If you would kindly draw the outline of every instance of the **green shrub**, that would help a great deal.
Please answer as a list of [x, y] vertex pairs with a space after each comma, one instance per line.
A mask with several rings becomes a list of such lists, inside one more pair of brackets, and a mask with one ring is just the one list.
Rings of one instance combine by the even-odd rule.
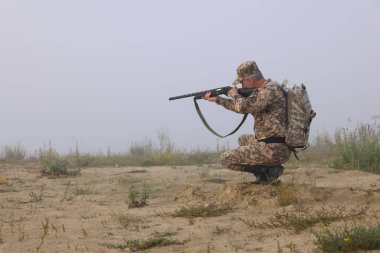
[[59, 155], [57, 151], [52, 147], [50, 141], [49, 144], [48, 148], [40, 149], [38, 153], [39, 158], [38, 159], [42, 167], [41, 170], [41, 174], [43, 175], [54, 176], [75, 176], [80, 173], [78, 168], [74, 168], [70, 170], [69, 169], [70, 165], [70, 161], [66, 158]]
[[319, 251], [324, 252], [357, 252], [361, 250], [369, 250], [380, 249], [380, 225], [375, 226], [365, 227], [361, 225], [356, 225], [352, 228], [346, 227], [335, 230], [326, 230], [322, 232], [313, 232], [317, 239], [316, 244]]
[[351, 130], [344, 128], [337, 129], [333, 139], [326, 133], [319, 133], [308, 149], [299, 154], [300, 160], [298, 162], [292, 155], [287, 167], [299, 167], [295, 165], [314, 163], [323, 166], [334, 167], [340, 169], [356, 169], [376, 173], [380, 173], [380, 124], [361, 124], [353, 130]]
[[20, 144], [19, 144], [15, 146], [6, 145], [2, 150], [2, 156], [4, 161], [9, 162], [13, 162], [22, 161], [25, 159], [26, 155], [26, 149]]
[[129, 200], [129, 208], [139, 208], [148, 205], [148, 201], [147, 201], [149, 193], [145, 185], [144, 184], [144, 188], [142, 192], [137, 191], [132, 185], [129, 189], [129, 194], [128, 196]]
[[368, 124], [363, 124], [358, 126], [355, 130], [351, 131], [347, 129], [341, 129], [336, 132], [335, 137], [336, 156], [334, 161], [334, 165], [336, 168], [357, 169], [376, 173], [380, 173], [380, 126], [375, 124], [372, 125]]

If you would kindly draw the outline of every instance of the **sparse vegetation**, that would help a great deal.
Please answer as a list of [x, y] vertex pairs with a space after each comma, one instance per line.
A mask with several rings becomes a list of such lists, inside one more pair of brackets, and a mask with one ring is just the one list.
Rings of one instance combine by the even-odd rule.
[[374, 226], [366, 227], [362, 225], [356, 225], [352, 227], [346, 226], [342, 228], [338, 229], [327, 230], [320, 232], [313, 232], [317, 239], [316, 244], [319, 252], [357, 252], [363, 250], [373, 250], [380, 249], [380, 225]]
[[88, 188], [86, 188], [76, 187], [73, 192], [76, 195], [84, 195], [93, 194], [95, 193], [92, 189]]
[[141, 221], [140, 219], [125, 212], [121, 212], [117, 213], [113, 213], [113, 218], [120, 223], [120, 225], [124, 228], [126, 228], [133, 224], [137, 223]]
[[139, 208], [148, 205], [148, 201], [147, 201], [149, 193], [145, 185], [141, 193], [132, 186], [129, 189], [128, 201], [129, 203], [129, 208]]
[[334, 161], [334, 166], [338, 168], [357, 169], [376, 173], [380, 173], [380, 125], [361, 124], [353, 132], [346, 129], [341, 129], [337, 131], [335, 135], [336, 157]]
[[[326, 166], [348, 169], [352, 167], [336, 163], [338, 143], [326, 134], [320, 134], [309, 150], [301, 153], [301, 161], [296, 162], [294, 168], [301, 167], [297, 172], [287, 170], [279, 183], [263, 186], [252, 185], [246, 182], [249, 175], [245, 173], [218, 170], [221, 166], [206, 163], [214, 163], [223, 149], [212, 151], [202, 149], [189, 151], [176, 149], [165, 131], [160, 131], [159, 146], [150, 141], [135, 142], [127, 153], [114, 154], [109, 147], [106, 153], [88, 154], [80, 152], [78, 146], [65, 155], [60, 154], [50, 145], [35, 154], [36, 158], [25, 158], [10, 163], [1, 157], [0, 198], [0, 210], [3, 215], [0, 221], [0, 251], [21, 250], [24, 245], [31, 245], [34, 252], [51, 252], [57, 241], [59, 250], [86, 252], [120, 249], [126, 251], [159, 251], [154, 248], [175, 244], [187, 244], [183, 246], [169, 246], [161, 251], [194, 253], [249, 251], [266, 252], [272, 250], [279, 252], [312, 252], [314, 247], [323, 252], [333, 252], [364, 251], [377, 242], [379, 228], [363, 226], [377, 221], [379, 206], [379, 185], [376, 176], [368, 173], [350, 172], [334, 169], [322, 170]], [[326, 231], [322, 230], [328, 225], [332, 227], [352, 221], [363, 223], [357, 227]], [[68, 178], [72, 171], [83, 171], [83, 177]], [[358, 243], [361, 233], [369, 240], [365, 244]], [[141, 166], [170, 165], [162, 169], [141, 167]], [[316, 246], [310, 243], [313, 238], [312, 229], [316, 230]], [[101, 238], [101, 245], [93, 244], [94, 238]], [[371, 165], [368, 171], [376, 172], [376, 165]], [[354, 150], [347, 142], [345, 150]], [[358, 175], [358, 181], [347, 177]], [[215, 243], [218, 238], [227, 243]], [[183, 168], [178, 165], [196, 165]], [[308, 242], [304, 245], [302, 239], [307, 238]], [[245, 224], [235, 224], [238, 219]], [[97, 166], [109, 166], [113, 168], [101, 168]], [[367, 151], [364, 147], [352, 145]], [[39, 174], [41, 166], [43, 178]], [[91, 166], [98, 167], [84, 169]], [[127, 204], [130, 209], [126, 211]]]
[[310, 228], [319, 223], [324, 223], [322, 224], [327, 225], [332, 222], [348, 218], [354, 218], [365, 214], [368, 209], [367, 205], [366, 207], [358, 208], [347, 211], [342, 207], [327, 208], [323, 208], [319, 210], [312, 213], [307, 212], [303, 212], [287, 211], [285, 210], [277, 212], [271, 217], [267, 221], [260, 222], [253, 220], [252, 221], [241, 219], [240, 220], [251, 228], [255, 227], [258, 228], [276, 228], [281, 227], [291, 229], [297, 232]]
[[40, 189], [38, 193], [33, 192], [33, 191], [29, 194], [30, 200], [29, 202], [37, 202], [42, 201], [44, 188], [45, 188], [46, 184], [43, 184], [39, 186]]
[[[154, 166], [167, 165], [171, 166], [186, 165], [200, 165], [216, 163], [220, 154], [229, 148], [218, 144], [215, 151], [200, 148], [189, 151], [175, 148], [175, 143], [171, 140], [167, 130], [162, 129], [157, 132], [158, 145], [154, 145], [153, 140], [145, 140], [132, 143], [127, 153], [112, 154], [110, 147], [105, 154], [101, 152], [95, 154], [83, 153], [79, 151], [78, 145], [66, 155], [60, 155], [52, 146], [50, 141], [47, 147], [40, 149], [37, 153], [37, 158], [42, 166], [42, 174], [52, 177], [61, 176], [74, 176], [79, 174], [81, 168], [92, 166]], [[380, 173], [380, 124], [360, 124], [356, 129], [352, 130], [341, 128], [336, 130], [333, 138], [326, 132], [318, 133], [316, 137], [308, 149], [300, 154], [301, 160], [299, 161], [295, 160], [293, 155], [287, 164], [286, 168], [296, 168], [303, 164], [315, 163], [321, 166], [333, 167], [343, 169], [356, 169], [376, 173]], [[2, 151], [1, 161], [6, 162], [13, 162], [24, 161], [26, 158], [26, 149], [20, 144], [13, 146], [5, 146]], [[202, 171], [199, 175], [204, 176], [206, 172]]]
[[42, 233], [40, 237], [40, 242], [36, 249], [36, 251], [37, 253], [40, 252], [42, 246], [47, 235], [49, 230], [49, 226], [50, 222], [48, 218], [46, 216], [45, 220], [45, 224], [44, 222], [41, 222], [43, 232]]
[[213, 234], [220, 235], [224, 233], [225, 231], [225, 229], [220, 228], [222, 227], [216, 226], [214, 230], [213, 229]]
[[159, 247], [171, 245], [176, 244], [182, 244], [184, 243], [177, 240], [170, 239], [163, 237], [155, 237], [145, 240], [140, 239], [134, 240], [129, 240], [127, 241], [123, 244], [101, 243], [100, 245], [110, 249], [120, 249], [122, 250], [127, 248], [131, 250], [133, 252], [146, 250], [155, 247]]
[[280, 206], [286, 206], [297, 203], [298, 199], [296, 188], [294, 185], [284, 185], [280, 184], [280, 185], [276, 187], [277, 199], [278, 202]]
[[38, 154], [40, 163], [42, 167], [41, 170], [41, 174], [45, 176], [49, 176], [51, 178], [62, 176], [77, 176], [80, 172], [82, 165], [84, 164], [78, 150], [76, 155], [71, 154], [64, 156], [59, 155], [57, 151], [52, 147], [50, 141], [48, 148], [44, 148], [39, 150]]
[[24, 146], [23, 147], [20, 143], [15, 146], [13, 146], [7, 145], [3, 147], [1, 154], [2, 161], [7, 162], [13, 163], [22, 161], [26, 158], [26, 154], [27, 152]]
[[[334, 137], [333, 139], [326, 133], [319, 133], [311, 145], [309, 149], [301, 153], [301, 162], [306, 163], [313, 163], [341, 169], [354, 169], [366, 171], [374, 173], [380, 173], [380, 123], [376, 123], [372, 124], [359, 124], [353, 131], [345, 128], [336, 129]], [[292, 158], [290, 163], [291, 165], [295, 163], [294, 158]]]
[[291, 251], [289, 252], [296, 253], [300, 253], [300, 252], [297, 245], [295, 243], [291, 242], [284, 247], [286, 247]]
[[184, 207], [183, 207], [179, 210], [178, 210], [172, 215], [175, 217], [184, 217], [188, 218], [203, 217], [213, 217], [223, 215], [230, 211], [231, 207], [227, 205], [211, 203], [212, 204], [207, 204]]

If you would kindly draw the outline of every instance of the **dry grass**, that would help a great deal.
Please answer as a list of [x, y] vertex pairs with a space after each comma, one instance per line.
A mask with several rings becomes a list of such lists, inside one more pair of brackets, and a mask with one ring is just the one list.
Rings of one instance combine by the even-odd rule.
[[0, 177], [0, 185], [7, 185], [8, 183], [7, 179]]
[[184, 243], [177, 240], [170, 239], [163, 237], [153, 237], [155, 238], [150, 238], [145, 240], [143, 239], [128, 240], [123, 244], [101, 243], [100, 245], [107, 248], [112, 249], [116, 249], [123, 250], [127, 248], [131, 251], [133, 252], [138, 251], [142, 251], [156, 247], [160, 247], [165, 246], [176, 244], [182, 244]]
[[282, 185], [282, 184], [277, 187], [276, 186], [277, 200], [279, 205], [282, 206], [286, 206], [297, 203], [298, 199], [298, 196], [296, 188], [294, 185]]
[[124, 228], [126, 228], [130, 226], [140, 222], [142, 221], [141, 219], [134, 216], [125, 212], [120, 212], [118, 213], [113, 213], [113, 218]]
[[368, 209], [368, 205], [364, 207], [360, 207], [346, 211], [344, 207], [339, 207], [323, 208], [317, 211], [311, 213], [306, 210], [303, 212], [282, 210], [282, 211], [275, 212], [275, 214], [265, 221], [260, 222], [255, 220], [249, 220], [239, 219], [251, 228], [281, 228], [279, 227], [295, 230], [293, 231], [298, 232], [312, 227], [319, 223], [326, 225], [330, 224], [332, 222], [350, 218], [350, 219], [364, 215]]
[[183, 207], [179, 210], [175, 211], [172, 215], [174, 217], [184, 217], [188, 218], [203, 217], [211, 217], [220, 216], [225, 214], [231, 211], [231, 207], [227, 205], [223, 204], [218, 204], [213, 203], [209, 204], [205, 204], [197, 205], [193, 206]]

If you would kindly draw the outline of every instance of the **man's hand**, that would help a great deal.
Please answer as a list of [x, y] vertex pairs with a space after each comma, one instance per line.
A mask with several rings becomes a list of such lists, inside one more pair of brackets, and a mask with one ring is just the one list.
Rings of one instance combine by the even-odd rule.
[[227, 94], [230, 98], [231, 97], [234, 95], [238, 93], [238, 90], [236, 86], [234, 85], [233, 84], [231, 91], [230, 89]]
[[217, 98], [213, 96], [211, 96], [211, 92], [210, 91], [206, 93], [203, 97], [203, 99], [208, 100], [210, 102], [215, 102]]

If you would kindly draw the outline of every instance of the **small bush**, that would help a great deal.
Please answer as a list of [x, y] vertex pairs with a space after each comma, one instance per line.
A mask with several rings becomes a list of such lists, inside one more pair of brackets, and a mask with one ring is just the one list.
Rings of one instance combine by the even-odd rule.
[[286, 206], [297, 203], [298, 199], [296, 190], [294, 186], [292, 185], [278, 185], [280, 186], [276, 187], [277, 197], [278, 202], [280, 206]]
[[299, 154], [300, 161], [296, 161], [292, 155], [287, 167], [295, 167], [295, 166], [303, 163], [307, 165], [311, 163], [315, 163], [321, 166], [333, 167], [341, 169], [355, 169], [380, 174], [380, 123], [375, 123], [373, 124], [360, 124], [353, 130], [344, 128], [340, 128], [335, 131], [335, 134], [332, 139], [327, 133], [319, 133], [315, 139], [307, 150]]
[[68, 159], [59, 155], [57, 151], [52, 147], [50, 142], [48, 149], [40, 149], [38, 153], [39, 157], [39, 161], [42, 167], [41, 172], [42, 175], [52, 176], [56, 177], [57, 176], [77, 176], [80, 172], [80, 167], [73, 166], [69, 155]]
[[25, 159], [26, 155], [26, 149], [20, 144], [19, 144], [15, 146], [10, 146], [8, 145], [4, 147], [3, 146], [2, 154], [3, 160], [7, 162], [15, 162], [22, 161]]
[[322, 232], [313, 232], [317, 239], [316, 244], [320, 252], [357, 252], [363, 250], [371, 250], [380, 249], [380, 225], [375, 226], [365, 227], [361, 225], [355, 225], [354, 227], [350, 228], [346, 226], [346, 227], [340, 229], [332, 230], [326, 230]]
[[[138, 192], [133, 186], [129, 188], [129, 196], [128, 194], [129, 202], [129, 208], [139, 208], [148, 205], [148, 203], [147, 199], [149, 194], [147, 188], [144, 186], [142, 193]], [[140, 196], [141, 195], [141, 198]]]
[[353, 131], [346, 129], [337, 130], [335, 135], [336, 157], [334, 161], [334, 166], [338, 168], [353, 169], [357, 169], [376, 173], [380, 173], [380, 125], [374, 124], [373, 125], [367, 124], [360, 125]]

